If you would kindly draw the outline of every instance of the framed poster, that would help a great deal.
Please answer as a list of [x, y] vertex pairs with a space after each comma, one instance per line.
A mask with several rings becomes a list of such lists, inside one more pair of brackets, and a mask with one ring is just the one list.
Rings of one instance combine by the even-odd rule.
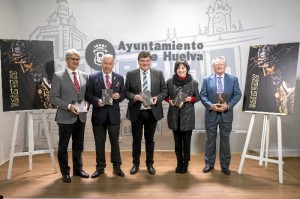
[[45, 109], [53, 108], [53, 107], [49, 99], [50, 95], [51, 81], [54, 71], [54, 65], [53, 42], [51, 41], [18, 40], [0, 40], [0, 47], [2, 83], [3, 111], [17, 111], [22, 110]]
[[243, 103], [243, 111], [250, 111], [261, 112], [276, 113], [284, 115], [293, 115], [296, 80], [297, 67], [299, 47], [299, 43], [284, 43], [286, 44], [259, 45], [250, 47], [248, 63], [244, 96]]

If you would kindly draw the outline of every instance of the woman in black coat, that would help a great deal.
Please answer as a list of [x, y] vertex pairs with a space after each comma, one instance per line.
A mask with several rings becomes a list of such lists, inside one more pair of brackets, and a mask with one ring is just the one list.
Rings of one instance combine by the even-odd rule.
[[175, 143], [175, 152], [177, 160], [177, 166], [175, 172], [184, 174], [187, 173], [189, 163], [190, 159], [190, 154], [191, 142], [192, 130], [195, 129], [195, 116], [194, 103], [200, 100], [199, 94], [198, 83], [192, 77], [188, 72], [190, 68], [189, 64], [185, 61], [180, 60], [175, 62], [174, 70], [175, 74], [166, 82], [168, 96], [165, 100], [169, 103], [169, 106], [167, 119], [168, 123], [168, 127], [173, 130], [174, 139]]

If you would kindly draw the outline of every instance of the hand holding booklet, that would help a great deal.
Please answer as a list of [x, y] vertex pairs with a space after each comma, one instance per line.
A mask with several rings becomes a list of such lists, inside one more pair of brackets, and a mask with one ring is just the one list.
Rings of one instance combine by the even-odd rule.
[[148, 90], [146, 90], [142, 92], [141, 95], [143, 99], [143, 103], [142, 101], [144, 107], [145, 107], [149, 106], [153, 104], [152, 99], [151, 92]]
[[[222, 104], [226, 103], [227, 98], [225, 93], [217, 93], [216, 96], [216, 102], [217, 104]], [[217, 105], [219, 106], [221, 105]]]
[[174, 105], [180, 108], [182, 107], [185, 101], [188, 96], [188, 94], [184, 92], [180, 91], [179, 91], [176, 96], [174, 100]]
[[102, 103], [105, 105], [113, 105], [113, 90], [109, 89], [102, 89]]
[[79, 100], [81, 101], [77, 101], [74, 103], [74, 107], [75, 106], [78, 113], [84, 113], [88, 112], [87, 109], [87, 102], [84, 101], [86, 100]]

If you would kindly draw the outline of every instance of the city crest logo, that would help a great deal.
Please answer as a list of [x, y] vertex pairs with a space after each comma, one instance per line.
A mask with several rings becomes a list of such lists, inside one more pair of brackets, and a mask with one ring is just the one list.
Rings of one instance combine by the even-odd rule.
[[90, 67], [98, 71], [101, 71], [102, 69], [102, 59], [103, 55], [108, 54], [113, 54], [111, 55], [115, 56], [115, 50], [112, 44], [106, 40], [102, 39], [96, 39], [89, 43], [86, 49], [85, 55], [86, 61]]

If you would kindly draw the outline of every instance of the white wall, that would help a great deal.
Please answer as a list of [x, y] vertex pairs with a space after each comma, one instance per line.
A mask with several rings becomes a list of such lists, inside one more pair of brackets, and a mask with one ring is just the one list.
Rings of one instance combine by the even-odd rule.
[[[14, 1], [0, 0], [0, 25], [1, 29], [0, 38], [3, 39], [20, 39], [20, 21], [18, 13], [19, 13], [18, 5], [18, 1]], [[14, 122], [16, 113], [12, 112], [2, 113], [2, 92], [0, 92], [0, 110], [1, 108], [0, 117], [0, 165], [4, 163], [8, 158], [10, 149], [10, 145], [12, 138]], [[16, 151], [22, 150], [23, 146], [23, 131], [24, 127], [23, 123], [24, 119], [24, 114], [20, 114], [20, 124], [18, 128], [19, 134], [17, 141]], [[2, 80], [0, 83], [0, 87], [2, 87]]]
[[[300, 14], [298, 10], [300, 6], [300, 1], [296, 0], [258, 0], [248, 1], [234, 0], [220, 1], [223, 5], [227, 4], [231, 9], [230, 24], [238, 27], [240, 21], [243, 28], [239, 31], [230, 31], [223, 34], [198, 34], [199, 28], [203, 31], [209, 24], [207, 12], [208, 7], [214, 5], [215, 0], [190, 0], [184, 1], [180, 0], [148, 1], [126, 0], [127, 1], [115, 0], [106, 1], [87, 0], [83, 1], [77, 0], [69, 0], [68, 4], [70, 12], [76, 20], [77, 24], [76, 28], [86, 36], [83, 53], [88, 43], [96, 39], [106, 39], [116, 46], [122, 41], [129, 43], [134, 43], [154, 41], [165, 41], [169, 33], [170, 37], [175, 37], [180, 42], [188, 42], [195, 41], [204, 43], [203, 51], [220, 50], [232, 48], [236, 54], [230, 59], [235, 67], [240, 81], [240, 86], [243, 92], [245, 80], [249, 49], [250, 45], [296, 42], [300, 42], [300, 25], [298, 21]], [[0, 39], [29, 39], [31, 34], [39, 27], [48, 26], [48, 19], [56, 10], [56, 1], [26, 0], [0, 0], [0, 24], [1, 28]], [[300, 93], [298, 88], [296, 92], [295, 111], [294, 116], [282, 117], [284, 155], [300, 155], [300, 148], [298, 140], [300, 140], [300, 131], [296, 128], [300, 112]], [[5, 127], [0, 132], [0, 148], [0, 163], [7, 159], [9, 141], [12, 133], [14, 113], [6, 113], [0, 112], [0, 124]], [[251, 114], [242, 112], [242, 101], [235, 107], [235, 120], [233, 126], [235, 130], [247, 131]], [[253, 136], [250, 143], [250, 148], [255, 150], [260, 148], [261, 123], [255, 126]], [[277, 138], [274, 127], [276, 124], [271, 116], [271, 128], [270, 147], [271, 151], [277, 149]], [[204, 129], [203, 106], [199, 103], [197, 107], [197, 129]], [[209, 61], [206, 56], [201, 63], [201, 76], [207, 75], [211, 73]], [[92, 71], [86, 63], [84, 67], [87, 72]], [[300, 71], [298, 70], [297, 83], [299, 88]], [[234, 142], [244, 142], [245, 136]], [[89, 138], [92, 144], [91, 130], [88, 131]], [[58, 49], [63, 48], [63, 43], [59, 43]]]

